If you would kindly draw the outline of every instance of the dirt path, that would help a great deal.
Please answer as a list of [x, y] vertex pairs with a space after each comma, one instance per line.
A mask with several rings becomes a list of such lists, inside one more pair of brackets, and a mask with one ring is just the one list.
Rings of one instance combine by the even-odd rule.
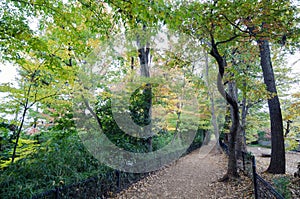
[[[222, 177], [226, 170], [227, 159], [224, 154], [212, 155], [208, 155], [204, 157], [200, 155], [199, 150], [197, 150], [186, 156], [181, 158], [167, 167], [133, 185], [128, 189], [122, 192], [114, 198], [127, 199], [139, 198], [164, 199], [182, 198], [191, 199], [222, 198], [240, 198], [243, 191], [240, 191], [236, 189], [243, 189], [238, 182], [234, 185], [230, 184], [217, 182], [218, 178]], [[246, 181], [240, 184], [247, 183]]]
[[[180, 159], [161, 170], [138, 182], [114, 197], [116, 199], [212, 199], [253, 198], [252, 181], [248, 178], [241, 175], [240, 181], [223, 183], [216, 181], [226, 172], [227, 164], [227, 157], [222, 154], [213, 155], [211, 154], [203, 156], [199, 149]], [[260, 171], [269, 164], [269, 158], [262, 158], [260, 157], [262, 153], [270, 153], [270, 149], [255, 147], [248, 147], [248, 149], [257, 157], [258, 169]], [[287, 172], [290, 173], [294, 172], [295, 162], [299, 160], [299, 153], [291, 153], [287, 152]]]

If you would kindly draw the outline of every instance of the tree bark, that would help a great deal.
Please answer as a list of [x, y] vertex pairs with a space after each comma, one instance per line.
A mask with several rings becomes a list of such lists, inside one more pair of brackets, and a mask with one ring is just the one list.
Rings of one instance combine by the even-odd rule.
[[[246, 146], [244, 141], [243, 130], [242, 125], [239, 125], [237, 132], [236, 143], [235, 147], [236, 153], [236, 157], [239, 159], [243, 158], [242, 157], [242, 151], [246, 151]], [[228, 83], [228, 90], [229, 94], [233, 97], [236, 102], [238, 102], [238, 90], [235, 81], [231, 81], [229, 82]], [[232, 107], [230, 107], [231, 119], [232, 122], [234, 119], [234, 111]], [[239, 116], [240, 118], [240, 115]]]
[[285, 148], [284, 144], [283, 125], [280, 103], [277, 93], [275, 81], [274, 73], [271, 61], [269, 41], [265, 38], [260, 38], [258, 42], [260, 53], [260, 58], [261, 66], [263, 71], [264, 81], [267, 87], [267, 91], [270, 91], [271, 96], [268, 100], [269, 111], [271, 126], [271, 159], [269, 167], [268, 166], [267, 172], [277, 174], [285, 174]]

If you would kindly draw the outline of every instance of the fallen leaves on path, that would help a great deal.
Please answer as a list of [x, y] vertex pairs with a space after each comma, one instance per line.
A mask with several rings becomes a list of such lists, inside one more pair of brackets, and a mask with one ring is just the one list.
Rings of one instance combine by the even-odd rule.
[[200, 155], [199, 150], [197, 150], [186, 156], [181, 158], [167, 167], [149, 176], [134, 184], [126, 190], [121, 192], [112, 198], [125, 199], [142, 199], [158, 199], [162, 198], [173, 199], [207, 199], [217, 199], [221, 198], [225, 199], [232, 198], [253, 198], [252, 183], [250, 179], [242, 175], [238, 181], [222, 182], [218, 182], [218, 179], [222, 177], [226, 170], [227, 164], [227, 158], [225, 155], [221, 154], [212, 155], [210, 154], [204, 157]]

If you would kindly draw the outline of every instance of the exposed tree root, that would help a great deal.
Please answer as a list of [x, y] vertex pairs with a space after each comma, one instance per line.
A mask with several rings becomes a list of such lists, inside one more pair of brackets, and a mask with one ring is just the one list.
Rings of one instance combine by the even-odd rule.
[[239, 175], [237, 176], [229, 175], [228, 173], [226, 174], [221, 178], [217, 180], [219, 181], [217, 182], [222, 182], [235, 181], [239, 180]]

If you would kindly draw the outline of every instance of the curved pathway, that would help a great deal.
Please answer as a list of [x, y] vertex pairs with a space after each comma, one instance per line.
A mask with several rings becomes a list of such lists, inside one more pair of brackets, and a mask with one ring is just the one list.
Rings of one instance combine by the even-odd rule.
[[[236, 183], [232, 184], [234, 182], [224, 183], [217, 182], [218, 178], [222, 177], [226, 170], [227, 160], [224, 154], [209, 154], [205, 156], [201, 155], [199, 149], [174, 162], [170, 165], [163, 169], [134, 184], [126, 190], [121, 192], [113, 198], [124, 199], [165, 199], [173, 199], [177, 198], [190, 199], [222, 198], [247, 198], [248, 194], [250, 199], [252, 193], [247, 193], [244, 187], [248, 187], [248, 182], [251, 191], [251, 183], [244, 179], [243, 183]], [[243, 187], [239, 186], [243, 184]]]

